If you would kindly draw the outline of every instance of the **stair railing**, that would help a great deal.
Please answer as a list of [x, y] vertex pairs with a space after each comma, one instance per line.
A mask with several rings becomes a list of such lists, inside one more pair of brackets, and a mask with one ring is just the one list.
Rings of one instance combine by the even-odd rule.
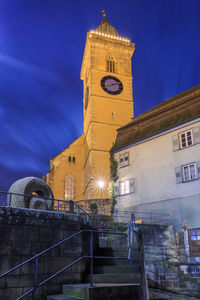
[[133, 273], [132, 260], [132, 254], [134, 251], [134, 240], [135, 224], [135, 217], [133, 213], [131, 214], [131, 218], [128, 229], [128, 245], [129, 247], [128, 258], [130, 262], [130, 272]]
[[[24, 294], [18, 298], [17, 299], [17, 300], [21, 300], [22, 299], [26, 296], [32, 293], [32, 300], [36, 300], [36, 291], [37, 289], [56, 277], [69, 268], [78, 262], [79, 262], [84, 259], [90, 259], [90, 285], [92, 288], [93, 284], [93, 260], [102, 258], [107, 259], [127, 259], [127, 257], [123, 257], [101, 256], [94, 256], [93, 250], [94, 240], [94, 233], [100, 234], [101, 232], [102, 231], [92, 230], [88, 230], [84, 229], [77, 232], [68, 237], [36, 255], [20, 264], [6, 272], [0, 275], [0, 278], [6, 276], [12, 272], [16, 270], [30, 262], [34, 261], [33, 285], [33, 288], [32, 288]], [[38, 271], [39, 257], [47, 253], [51, 250], [65, 243], [71, 239], [83, 233], [86, 232], [90, 233], [90, 241], [89, 252], [90, 250], [89, 256], [81, 256], [72, 262], [55, 273], [38, 284]], [[128, 235], [124, 233], [114, 232], [109, 232], [108, 234], [124, 235], [126, 236]]]
[[122, 222], [129, 223], [131, 216], [132, 213], [134, 213], [135, 219], [135, 221], [140, 220], [144, 223], [147, 224], [152, 224], [160, 222], [161, 223], [166, 224], [170, 224], [170, 215], [165, 213], [157, 213], [153, 212], [137, 211], [131, 212], [127, 210], [117, 210], [116, 208], [113, 215], [115, 223], [116, 222]]
[[[1, 199], [4, 203], [0, 205], [12, 207], [15, 207], [11, 205], [12, 196], [16, 196], [27, 197], [32, 198], [32, 197], [45, 200], [49, 200], [57, 204], [55, 206], [57, 212], [62, 212], [62, 213], [66, 210], [62, 210], [62, 205], [65, 209], [66, 204], [69, 208], [71, 207], [70, 204], [76, 207], [77, 215], [78, 216], [80, 216], [80, 212], [82, 212], [84, 216], [85, 214], [86, 216], [87, 222], [88, 222], [90, 218], [90, 214], [87, 212], [75, 202], [71, 200], [67, 201], [48, 197], [43, 197], [39, 195], [27, 194], [23, 194], [11, 192], [0, 191], [0, 195], [1, 197], [5, 197], [5, 199]], [[74, 212], [74, 210], [72, 207], [72, 212]], [[69, 209], [68, 212], [71, 212]]]
[[131, 274], [133, 272], [132, 265], [132, 255], [134, 252], [135, 247], [134, 242], [134, 233], [136, 233], [138, 238], [140, 250], [141, 252], [141, 280], [140, 289], [141, 299], [144, 300], [149, 300], [148, 284], [147, 280], [146, 267], [144, 251], [144, 247], [143, 234], [141, 230], [136, 230], [135, 221], [135, 217], [134, 213], [131, 213], [131, 217], [128, 229], [128, 239], [129, 251], [128, 258], [130, 261], [130, 270]]

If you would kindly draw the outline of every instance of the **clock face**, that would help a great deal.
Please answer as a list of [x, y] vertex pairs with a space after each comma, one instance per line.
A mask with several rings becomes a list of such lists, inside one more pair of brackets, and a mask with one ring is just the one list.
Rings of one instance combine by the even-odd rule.
[[123, 89], [123, 86], [121, 81], [117, 78], [113, 76], [106, 76], [101, 79], [101, 85], [105, 92], [106, 92], [112, 95], [117, 95], [121, 93]]

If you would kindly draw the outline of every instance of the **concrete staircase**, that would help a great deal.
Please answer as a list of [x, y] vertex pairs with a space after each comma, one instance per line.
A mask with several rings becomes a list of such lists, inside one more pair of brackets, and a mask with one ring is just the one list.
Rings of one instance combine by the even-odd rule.
[[[128, 250], [126, 237], [119, 237], [115, 238], [101, 238], [99, 241], [99, 247], [94, 252], [94, 256], [105, 256], [102, 258], [94, 258], [93, 287], [90, 286], [89, 281], [89, 260], [88, 263], [88, 267], [84, 276], [85, 283], [77, 284], [63, 285], [62, 290], [62, 294], [58, 295], [51, 295], [47, 296], [47, 300], [73, 300], [77, 299], [96, 300], [140, 300], [140, 287], [141, 277], [140, 254], [138, 251], [133, 258], [133, 274], [130, 274], [130, 263], [128, 259]], [[114, 258], [115, 257], [124, 257], [119, 259]], [[104, 258], [106, 257], [112, 257], [112, 258]]]

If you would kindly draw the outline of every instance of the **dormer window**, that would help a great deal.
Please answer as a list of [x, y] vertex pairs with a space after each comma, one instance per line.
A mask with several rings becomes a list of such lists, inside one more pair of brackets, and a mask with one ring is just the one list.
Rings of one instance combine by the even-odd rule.
[[117, 68], [116, 63], [112, 56], [110, 55], [109, 55], [106, 60], [106, 71], [108, 72], [115, 73], [117, 72]]

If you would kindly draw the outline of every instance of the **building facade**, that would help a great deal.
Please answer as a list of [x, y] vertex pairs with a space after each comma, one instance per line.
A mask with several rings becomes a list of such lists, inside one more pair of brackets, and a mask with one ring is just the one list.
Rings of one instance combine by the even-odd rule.
[[68, 200], [81, 201], [83, 205], [88, 201], [93, 201], [100, 198], [100, 191], [97, 186], [98, 180], [102, 179], [105, 183], [102, 196], [104, 200], [109, 198], [108, 189], [108, 184], [110, 177], [110, 149], [113, 145], [116, 137], [116, 129], [124, 125], [132, 119], [133, 115], [132, 78], [132, 65], [131, 58], [136, 46], [128, 40], [119, 36], [117, 30], [110, 25], [104, 15], [103, 20], [96, 30], [91, 30], [87, 35], [81, 70], [81, 78], [83, 81], [83, 112], [84, 116], [83, 129], [83, 133], [79, 138], [63, 151], [50, 161], [50, 170], [47, 176], [47, 182], [50, 186], [54, 194], [55, 198]]
[[[115, 192], [117, 203], [115, 207], [116, 210], [124, 210], [140, 212], [163, 213], [168, 213], [175, 227], [180, 229], [182, 225], [188, 228], [199, 228], [200, 202], [200, 85], [167, 100], [150, 110], [135, 118], [125, 126], [119, 129], [115, 144], [112, 149], [115, 157], [118, 162], [118, 180], [115, 184]], [[200, 241], [200, 230], [198, 238]]]

